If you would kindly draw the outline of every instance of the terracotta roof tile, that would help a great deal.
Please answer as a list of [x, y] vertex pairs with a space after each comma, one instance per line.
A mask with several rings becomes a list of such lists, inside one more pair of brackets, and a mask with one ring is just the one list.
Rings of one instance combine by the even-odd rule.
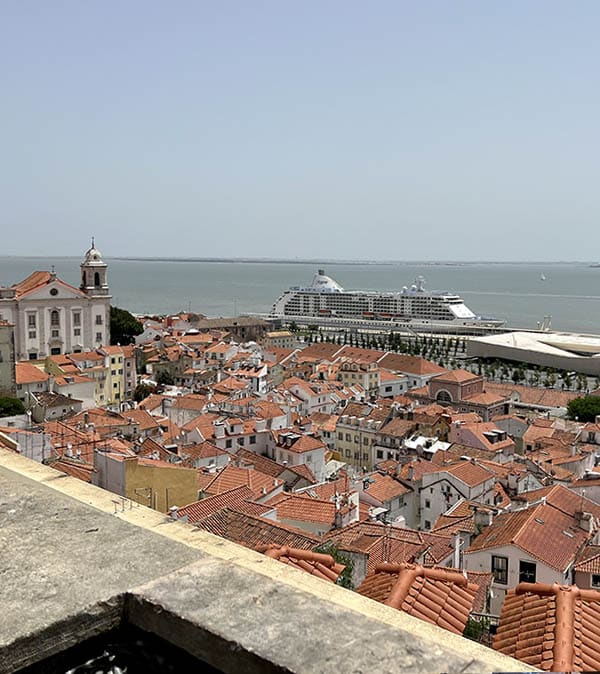
[[462, 635], [477, 594], [479, 590], [479, 586], [470, 582], [460, 571], [438, 568], [429, 568], [407, 564], [381, 564], [376, 567], [375, 572], [366, 578], [358, 589], [358, 593], [405, 612], [413, 616], [457, 634]]
[[600, 574], [600, 546], [596, 545], [590, 545], [583, 548], [578, 555], [575, 563], [574, 570], [576, 571], [595, 574]]
[[216, 475], [206, 488], [206, 492], [212, 495], [218, 494], [233, 489], [242, 485], [247, 485], [252, 491], [256, 497], [263, 496], [283, 485], [283, 481], [279, 479], [263, 473], [255, 469], [246, 468], [242, 468], [229, 464]]
[[336, 507], [333, 502], [299, 496], [294, 494], [276, 504], [278, 519], [324, 524], [333, 527], [335, 523]]
[[377, 362], [380, 366], [392, 371], [407, 373], [418, 375], [438, 375], [447, 371], [444, 368], [432, 362], [420, 357], [394, 353], [388, 353]]
[[600, 654], [598, 647], [600, 636], [600, 592], [593, 590], [583, 590], [575, 586], [564, 586], [535, 583], [521, 583], [507, 594], [501, 612], [498, 630], [493, 643], [494, 649], [545, 671], [600, 671]]
[[382, 503], [384, 503], [411, 492], [411, 489], [389, 475], [383, 475], [377, 472], [369, 474], [369, 481], [368, 494]]
[[267, 556], [294, 567], [302, 569], [310, 574], [328, 581], [335, 583], [346, 566], [336, 563], [331, 555], [324, 554], [287, 546], [282, 546], [275, 544], [268, 544], [270, 545], [260, 546], [259, 551], [263, 552]]
[[247, 486], [243, 485], [239, 487], [226, 492], [203, 499], [179, 508], [177, 511], [177, 519], [188, 517], [187, 521], [192, 524], [206, 518], [224, 508], [229, 507], [235, 508], [241, 512], [259, 516], [269, 512], [272, 508], [261, 504], [251, 503], [254, 496], [253, 492]]
[[262, 545], [273, 543], [309, 550], [318, 546], [321, 542], [320, 538], [311, 535], [304, 531], [249, 514], [240, 512], [228, 506], [199, 522], [197, 527], [252, 549], [257, 549]]
[[49, 375], [39, 368], [29, 362], [23, 361], [15, 363], [15, 375], [17, 384], [28, 384], [32, 383], [45, 382], [49, 380]]
[[434, 378], [438, 382], [442, 382], [463, 383], [482, 379], [482, 377], [463, 369], [457, 369], [445, 372]]
[[484, 529], [467, 550], [466, 554], [486, 549], [491, 549], [508, 545], [515, 545], [552, 568], [563, 571], [574, 561], [575, 557], [590, 535], [576, 524], [575, 518], [547, 503], [514, 512], [501, 514], [494, 520], [492, 525]]

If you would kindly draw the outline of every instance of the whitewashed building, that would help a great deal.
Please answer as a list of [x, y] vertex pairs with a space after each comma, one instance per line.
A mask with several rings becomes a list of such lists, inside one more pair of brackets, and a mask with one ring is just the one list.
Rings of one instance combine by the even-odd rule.
[[22, 281], [9, 287], [0, 287], [0, 319], [14, 324], [14, 339], [16, 360], [35, 360], [58, 354], [91, 350], [110, 342], [110, 294], [107, 278], [107, 266], [92, 239], [92, 246], [86, 253], [81, 266], [81, 285], [77, 288], [59, 279], [54, 271], [35, 271]]

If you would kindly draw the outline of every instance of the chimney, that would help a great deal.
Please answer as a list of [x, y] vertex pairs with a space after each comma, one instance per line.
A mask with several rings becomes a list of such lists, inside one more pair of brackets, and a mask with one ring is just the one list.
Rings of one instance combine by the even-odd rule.
[[594, 518], [592, 513], [580, 511], [576, 511], [574, 514], [575, 519], [578, 526], [587, 533], [593, 533], [594, 527]]
[[221, 438], [225, 437], [225, 428], [223, 422], [216, 422], [214, 423], [214, 427], [215, 437], [217, 438]]
[[414, 479], [414, 467], [411, 465], [409, 465], [408, 470], [408, 479], [411, 483]]
[[90, 413], [86, 412], [84, 414], [84, 424], [86, 427], [89, 423], [89, 414]]
[[493, 520], [493, 514], [491, 510], [476, 508], [474, 512], [474, 518], [475, 530], [480, 531], [487, 527], [491, 525]]
[[178, 510], [179, 510], [178, 506], [174, 505], [169, 508], [169, 516], [173, 519], [178, 519]]
[[455, 533], [453, 539], [453, 567], [457, 569], [461, 569], [461, 544], [463, 541], [458, 533]]

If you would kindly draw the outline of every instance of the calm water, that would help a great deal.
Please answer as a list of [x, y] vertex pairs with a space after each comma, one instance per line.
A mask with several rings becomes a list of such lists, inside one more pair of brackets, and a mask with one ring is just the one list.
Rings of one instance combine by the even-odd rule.
[[[417, 263], [356, 264], [351, 263], [195, 262], [146, 260], [136, 261], [107, 259], [109, 280], [114, 304], [134, 312], [167, 313], [189, 308], [209, 316], [228, 316], [248, 312], [267, 312], [283, 290], [294, 285], [307, 285], [318, 267], [324, 267], [326, 272], [347, 289], [399, 290], [420, 274], [425, 277], [428, 289], [455, 291], [476, 314], [506, 318], [511, 326], [532, 327], [546, 315], [552, 315], [552, 328], [585, 332], [600, 333], [600, 268], [590, 268], [587, 263], [508, 264], [473, 263], [456, 265]], [[52, 264], [62, 279], [78, 287], [80, 258], [32, 258], [0, 257], [0, 285], [10, 285], [21, 280], [35, 269], [49, 269]]]

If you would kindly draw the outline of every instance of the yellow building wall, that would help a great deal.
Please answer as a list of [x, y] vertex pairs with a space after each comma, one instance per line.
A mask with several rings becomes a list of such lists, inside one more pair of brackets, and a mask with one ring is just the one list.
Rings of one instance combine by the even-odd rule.
[[198, 500], [197, 472], [195, 469], [176, 467], [140, 465], [138, 461], [127, 460], [125, 464], [125, 485], [126, 497], [136, 502], [153, 508], [166, 514], [171, 506], [176, 505], [181, 507]]

